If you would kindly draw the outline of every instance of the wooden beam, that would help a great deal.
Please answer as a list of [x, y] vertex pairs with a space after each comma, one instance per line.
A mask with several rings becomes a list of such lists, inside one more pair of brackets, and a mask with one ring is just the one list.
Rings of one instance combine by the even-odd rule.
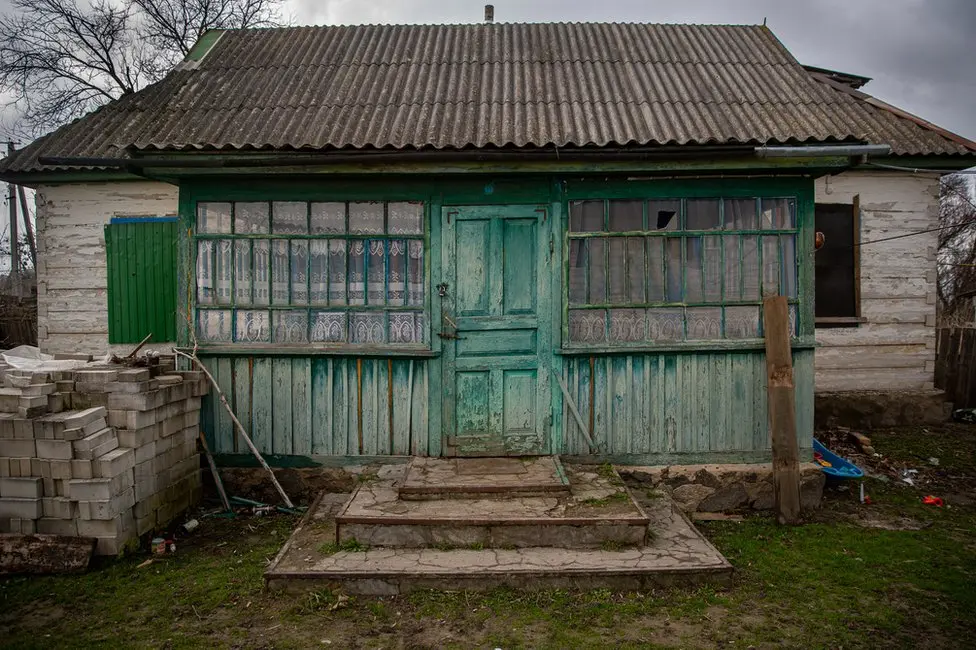
[[765, 298], [763, 312], [766, 349], [768, 415], [772, 445], [775, 505], [778, 521], [782, 524], [792, 524], [797, 522], [800, 512], [800, 501], [798, 453], [792, 356], [790, 344], [790, 325], [787, 299], [784, 295]]

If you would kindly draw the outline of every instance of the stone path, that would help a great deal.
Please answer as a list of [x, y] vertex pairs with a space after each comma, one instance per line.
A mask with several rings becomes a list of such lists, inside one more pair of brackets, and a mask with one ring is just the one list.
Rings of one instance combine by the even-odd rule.
[[544, 456], [524, 458], [439, 458], [417, 457], [412, 458], [407, 468], [405, 477], [400, 483], [400, 492], [406, 499], [413, 495], [443, 495], [456, 499], [460, 496], [496, 493], [500, 492], [530, 494], [569, 493], [569, 485], [558, 457]]

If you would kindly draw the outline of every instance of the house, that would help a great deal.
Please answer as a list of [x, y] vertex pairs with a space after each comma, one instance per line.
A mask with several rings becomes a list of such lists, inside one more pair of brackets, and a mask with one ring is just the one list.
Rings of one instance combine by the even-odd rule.
[[[0, 178], [37, 189], [39, 343], [48, 352], [127, 350], [151, 332], [155, 346], [196, 344], [259, 448], [281, 465], [392, 455], [598, 454], [620, 461], [652, 464], [761, 461], [769, 458], [761, 304], [764, 295], [785, 294], [790, 303], [799, 448], [810, 457], [815, 391], [932, 391], [935, 349], [935, 247], [940, 173], [976, 164], [976, 144], [862, 93], [863, 77], [801, 66], [766, 26], [610, 24], [476, 24], [472, 25], [307, 27], [209, 32], [167, 78], [59, 129], [1, 162]], [[216, 452], [231, 464], [247, 451], [213, 398], [202, 422]], [[826, 247], [814, 253], [815, 231], [826, 232]]]

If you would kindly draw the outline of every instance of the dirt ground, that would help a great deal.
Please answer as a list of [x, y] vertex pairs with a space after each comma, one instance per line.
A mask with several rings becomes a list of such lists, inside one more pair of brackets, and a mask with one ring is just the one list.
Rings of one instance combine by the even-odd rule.
[[[947, 425], [938, 427], [870, 431], [875, 455], [866, 455], [849, 442], [847, 431], [824, 431], [817, 436], [833, 449], [849, 455], [868, 471], [869, 505], [859, 503], [854, 486], [828, 487], [821, 510], [808, 513], [804, 525], [786, 528], [763, 515], [748, 515], [744, 521], [701, 522], [698, 526], [737, 568], [732, 586], [724, 589], [677, 589], [623, 594], [604, 591], [519, 593], [503, 590], [484, 593], [428, 592], [386, 598], [347, 597], [329, 589], [295, 597], [265, 590], [261, 574], [298, 520], [288, 516], [205, 519], [193, 535], [179, 541], [177, 553], [146, 564], [148, 553], [99, 563], [82, 576], [0, 579], [0, 646], [15, 648], [197, 648], [463, 648], [828, 647], [971, 648], [976, 617], [976, 425]], [[942, 508], [921, 503], [929, 493], [945, 500]], [[901, 480], [903, 469], [917, 469], [912, 487]]]

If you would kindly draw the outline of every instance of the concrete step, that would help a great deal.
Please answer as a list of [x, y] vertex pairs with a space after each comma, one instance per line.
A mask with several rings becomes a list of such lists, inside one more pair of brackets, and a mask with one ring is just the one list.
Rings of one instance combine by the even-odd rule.
[[298, 592], [326, 587], [339, 587], [347, 593], [371, 595], [396, 595], [424, 589], [481, 591], [503, 586], [523, 590], [562, 589], [587, 590], [601, 588], [619, 591], [641, 591], [663, 586], [721, 585], [730, 582], [732, 566], [691, 524], [673, 505], [665, 494], [645, 504], [654, 534], [640, 547], [615, 550], [546, 548], [538, 547], [503, 549], [460, 549], [368, 548], [334, 552], [336, 547], [323, 544], [321, 540], [332, 538], [335, 529], [330, 514], [322, 503], [312, 509], [279, 553], [265, 574], [266, 583], [272, 588]]
[[570, 494], [570, 486], [561, 462], [557, 456], [543, 456], [522, 458], [439, 458], [413, 457], [408, 465], [404, 479], [398, 486], [400, 498], [406, 500], [458, 499], [474, 499], [498, 496], [554, 496]]
[[407, 500], [401, 499], [398, 488], [403, 479], [393, 476], [360, 485], [335, 518], [338, 543], [355, 541], [362, 545], [402, 548], [520, 548], [545, 546], [564, 549], [600, 549], [639, 546], [644, 543], [649, 519], [615, 473], [595, 468], [569, 466], [564, 469], [570, 491], [546, 496], [525, 496], [504, 492], [485, 498]]

